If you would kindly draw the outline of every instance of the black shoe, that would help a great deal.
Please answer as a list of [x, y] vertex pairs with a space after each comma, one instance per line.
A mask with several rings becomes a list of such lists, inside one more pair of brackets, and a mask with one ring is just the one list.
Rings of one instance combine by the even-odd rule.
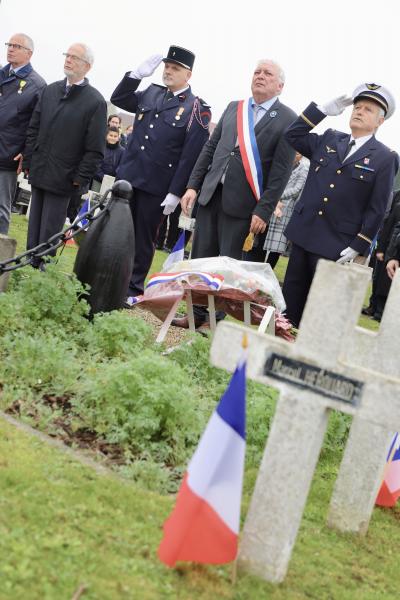
[[164, 245], [162, 249], [163, 251], [167, 253], [171, 253], [172, 251], [172, 249], [165, 245]]
[[363, 313], [361, 314], [372, 317], [373, 316], [375, 312], [373, 308], [370, 306], [363, 308], [361, 312]]
[[382, 314], [377, 312], [373, 315], [372, 319], [378, 322], [380, 322], [382, 318]]
[[155, 247], [156, 250], [162, 251], [163, 249], [163, 248], [162, 244], [156, 244]]
[[[174, 326], [186, 329], [189, 329], [189, 320], [187, 315], [184, 315], [186, 316], [175, 318], [173, 319], [171, 323]], [[194, 318], [194, 324], [196, 329], [204, 325], [205, 324], [205, 320], [195, 315]]]

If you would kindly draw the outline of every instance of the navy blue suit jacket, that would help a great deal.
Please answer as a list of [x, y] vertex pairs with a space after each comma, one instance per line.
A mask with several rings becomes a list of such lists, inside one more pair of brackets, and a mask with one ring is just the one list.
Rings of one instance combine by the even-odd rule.
[[309, 132], [326, 116], [317, 107], [315, 103], [311, 103], [306, 109], [286, 131], [285, 138], [298, 152], [310, 159], [310, 169], [303, 192], [294, 209], [293, 215], [286, 229], [286, 236], [294, 243], [308, 251], [335, 261], [343, 249], [349, 246], [361, 254], [367, 251], [381, 224], [393, 189], [393, 180], [399, 165], [399, 156], [373, 137], [364, 144], [347, 159], [343, 160], [351, 135], [330, 129], [321, 135]]
[[129, 112], [136, 113], [133, 132], [129, 138], [128, 145], [117, 172], [118, 179], [126, 179], [136, 188], [156, 196], [165, 197], [168, 192], [181, 197], [185, 191], [188, 179], [199, 154], [208, 137], [208, 125], [211, 119], [210, 108], [192, 94], [190, 87], [180, 94], [165, 102], [166, 87], [153, 84], [143, 91], [136, 92], [141, 80], [131, 78], [127, 72], [110, 99], [113, 104]]

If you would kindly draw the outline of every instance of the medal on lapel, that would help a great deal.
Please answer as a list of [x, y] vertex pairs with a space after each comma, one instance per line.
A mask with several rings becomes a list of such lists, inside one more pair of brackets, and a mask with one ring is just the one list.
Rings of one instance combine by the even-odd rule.
[[333, 149], [327, 145], [326, 146], [327, 153], [336, 153], [336, 150]]
[[22, 91], [25, 86], [27, 82], [24, 80], [20, 80], [19, 84], [19, 88], [17, 93], [20, 94], [22, 94]]
[[371, 160], [367, 157], [365, 157], [363, 163], [364, 161], [364, 164], [368, 165], [370, 161]]
[[180, 107], [177, 112], [176, 117], [175, 115], [175, 120], [179, 121], [181, 119], [181, 115], [182, 115], [185, 109], [182, 107]]

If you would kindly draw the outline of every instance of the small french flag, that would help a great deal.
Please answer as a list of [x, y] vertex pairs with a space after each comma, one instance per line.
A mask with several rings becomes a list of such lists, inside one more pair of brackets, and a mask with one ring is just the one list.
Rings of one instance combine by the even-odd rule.
[[178, 494], [176, 504], [170, 516], [164, 524], [164, 535], [158, 550], [159, 559], [172, 568], [177, 561], [192, 561], [200, 563], [219, 564], [234, 561], [237, 555], [245, 452], [246, 376], [246, 360], [244, 353], [220, 402], [212, 415], [190, 462], [182, 484]]
[[171, 267], [174, 263], [184, 260], [185, 233], [184, 229], [181, 234], [171, 252], [165, 261], [162, 268], [164, 272]]
[[389, 451], [385, 468], [383, 481], [376, 500], [376, 505], [387, 507], [394, 507], [400, 496], [400, 436], [397, 432], [394, 437]]

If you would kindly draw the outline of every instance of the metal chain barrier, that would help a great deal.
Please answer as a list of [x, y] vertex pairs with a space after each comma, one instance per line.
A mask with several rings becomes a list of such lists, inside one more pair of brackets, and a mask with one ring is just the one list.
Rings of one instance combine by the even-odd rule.
[[[87, 224], [82, 225], [82, 222], [86, 220], [89, 221], [89, 225], [100, 217], [104, 211], [109, 211], [113, 201], [113, 195], [109, 201], [108, 194], [113, 190], [109, 189], [101, 197], [98, 202], [93, 205], [87, 212], [83, 213], [77, 217], [71, 226], [64, 230], [50, 237], [48, 240], [29, 250], [5, 261], [0, 263], [0, 276], [4, 273], [18, 269], [32, 264], [35, 259], [41, 258], [50, 252], [65, 244], [69, 239], [73, 239], [78, 233], [87, 229]], [[98, 214], [94, 213], [99, 209]]]

